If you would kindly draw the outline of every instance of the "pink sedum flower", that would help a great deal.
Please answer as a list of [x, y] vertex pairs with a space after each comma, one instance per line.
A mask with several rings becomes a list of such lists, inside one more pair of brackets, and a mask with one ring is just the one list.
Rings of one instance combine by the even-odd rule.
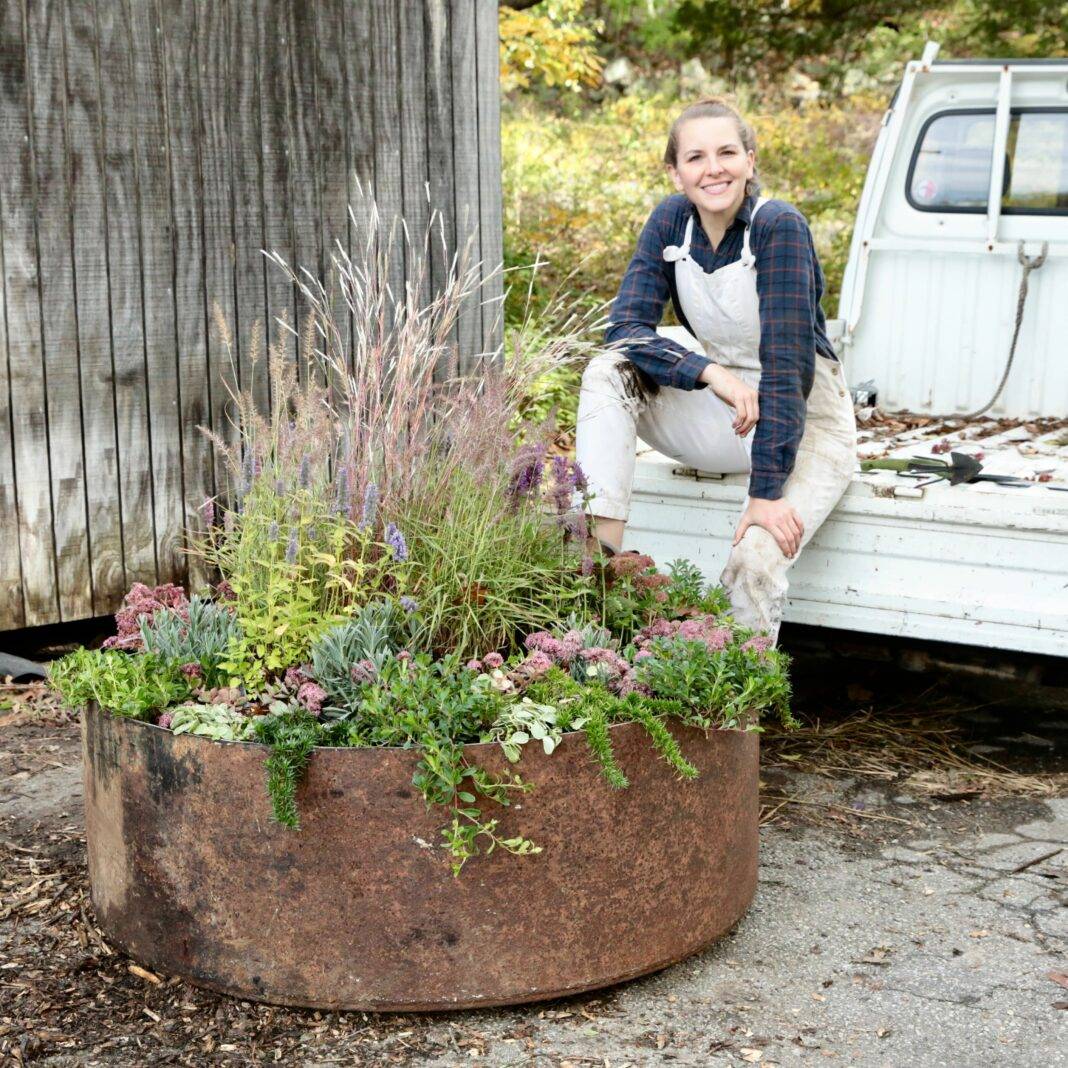
[[521, 678], [532, 682], [546, 673], [554, 666], [553, 661], [547, 654], [541, 651], [534, 651], [517, 666], [514, 673]]
[[297, 694], [297, 699], [305, 708], [308, 712], [315, 716], [320, 715], [323, 704], [327, 696], [326, 691], [316, 683], [308, 681], [301, 685]]
[[143, 647], [140, 631], [141, 618], [151, 619], [157, 611], [164, 609], [174, 609], [183, 620], [188, 618], [188, 599], [183, 589], [173, 584], [166, 584], [150, 587], [142, 583], [134, 583], [124, 598], [122, 606], [115, 615], [117, 634], [107, 639], [103, 644], [103, 648], [130, 651], [141, 651]]
[[172, 712], [165, 712], [160, 714], [156, 721], [158, 726], [170, 730], [173, 718]]
[[490, 652], [483, 657], [483, 663], [485, 667], [492, 670], [502, 667], [504, 660], [503, 656], [497, 652]]

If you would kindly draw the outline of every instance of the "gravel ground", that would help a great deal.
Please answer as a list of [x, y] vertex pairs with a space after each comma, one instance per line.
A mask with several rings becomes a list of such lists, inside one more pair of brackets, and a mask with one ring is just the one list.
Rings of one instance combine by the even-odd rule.
[[[947, 684], [916, 676], [904, 686], [895, 675], [892, 707], [928, 708], [950, 695], [960, 706], [952, 747], [957, 756], [994, 759], [1017, 775], [1009, 789], [978, 786], [928, 762], [878, 773], [870, 743], [855, 775], [797, 748], [766, 746], [760, 887], [752, 909], [733, 934], [711, 950], [657, 975], [602, 992], [530, 1007], [443, 1015], [376, 1016], [287, 1010], [221, 997], [146, 971], [112, 949], [95, 925], [86, 884], [77, 725], [39, 689], [0, 692], [0, 1048], [0, 1063], [53, 1065], [262, 1064], [600, 1066], [830, 1063], [855, 1066], [1068, 1065], [1068, 715], [1051, 705], [1008, 703], [977, 709]], [[798, 708], [829, 723], [891, 707], [882, 678], [835, 678], [833, 694], [821, 671], [797, 676]]]

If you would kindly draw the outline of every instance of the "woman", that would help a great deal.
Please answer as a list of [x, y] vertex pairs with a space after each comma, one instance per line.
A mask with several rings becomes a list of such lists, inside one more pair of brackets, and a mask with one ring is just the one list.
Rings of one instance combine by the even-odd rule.
[[[593, 359], [583, 376], [577, 424], [577, 458], [590, 483], [596, 535], [609, 551], [621, 547], [633, 479], [636, 434], [661, 452], [699, 470], [724, 473], [749, 472], [749, 494], [722, 578], [737, 622], [777, 638], [787, 586], [785, 571], [846, 490], [856, 464], [856, 433], [852, 401], [826, 333], [822, 309], [823, 277], [806, 220], [792, 204], [758, 197], [755, 135], [734, 109], [720, 100], [704, 100], [685, 109], [672, 125], [663, 161], [678, 193], [663, 200], [647, 220], [613, 306], [607, 338], [617, 349]], [[669, 295], [680, 322], [700, 341], [704, 356], [658, 335], [656, 331]]]

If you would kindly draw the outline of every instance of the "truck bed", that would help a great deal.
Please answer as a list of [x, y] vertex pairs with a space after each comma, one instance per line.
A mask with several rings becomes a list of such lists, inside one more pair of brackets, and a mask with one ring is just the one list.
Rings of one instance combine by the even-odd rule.
[[[791, 571], [786, 621], [1056, 655], [1068, 656], [1068, 420], [941, 419], [860, 408], [858, 414], [859, 451], [862, 458], [928, 456], [952, 449], [977, 455], [986, 471], [1034, 479], [1024, 489], [984, 483], [951, 486], [943, 480], [926, 486], [888, 471], [857, 473], [840, 504], [802, 553]], [[747, 476], [720, 476], [697, 472], [640, 445], [632, 510], [625, 546], [641, 548], [663, 565], [678, 556], [695, 560], [710, 579], [719, 577], [746, 494]]]

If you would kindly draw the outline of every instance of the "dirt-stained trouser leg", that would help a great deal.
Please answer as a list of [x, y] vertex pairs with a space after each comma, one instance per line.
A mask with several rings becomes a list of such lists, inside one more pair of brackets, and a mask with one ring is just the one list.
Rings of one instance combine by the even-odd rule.
[[[813, 387], [808, 399], [805, 428], [792, 473], [784, 484], [783, 497], [797, 509], [804, 527], [802, 550], [835, 506], [850, 483], [856, 465], [856, 430], [852, 401], [839, 363], [817, 356]], [[772, 535], [761, 527], [750, 527], [730, 555], [720, 580], [728, 594], [736, 621], [757, 631], [764, 631], [777, 641], [788, 584], [786, 574], [793, 561], [784, 555]]]
[[733, 411], [709, 389], [685, 390], [663, 386], [651, 395], [646, 394], [632, 364], [618, 355], [607, 354], [593, 358], [583, 375], [577, 416], [576, 457], [587, 477], [592, 495], [589, 508], [594, 515], [625, 521], [629, 515], [638, 436], [655, 450], [700, 470], [725, 473], [748, 471], [750, 464], [748, 450], [751, 434], [744, 441], [732, 431]]

